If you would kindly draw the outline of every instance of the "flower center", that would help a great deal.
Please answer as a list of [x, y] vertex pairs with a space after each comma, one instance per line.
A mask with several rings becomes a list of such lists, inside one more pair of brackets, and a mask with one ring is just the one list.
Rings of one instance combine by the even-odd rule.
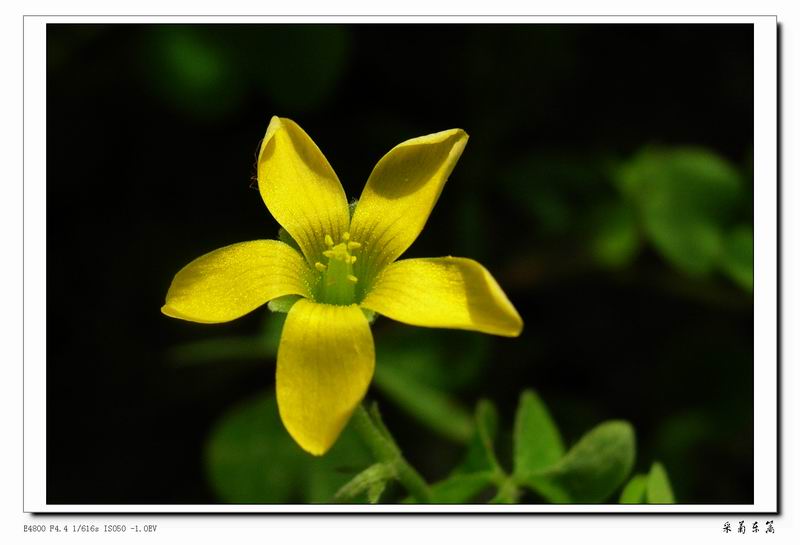
[[351, 241], [349, 232], [344, 232], [340, 242], [336, 245], [330, 235], [325, 234], [325, 243], [328, 249], [322, 252], [328, 263], [315, 262], [316, 269], [322, 273], [322, 277], [318, 297], [321, 302], [339, 305], [347, 305], [355, 303], [355, 290], [358, 279], [353, 273], [353, 265], [356, 261], [357, 257], [350, 252], [357, 250], [362, 246], [357, 242]]

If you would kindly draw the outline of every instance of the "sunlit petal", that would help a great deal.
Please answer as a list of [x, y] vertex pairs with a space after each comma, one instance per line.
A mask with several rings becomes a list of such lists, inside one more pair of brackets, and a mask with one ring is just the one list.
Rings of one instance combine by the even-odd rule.
[[371, 290], [361, 304], [365, 307], [391, 318], [411, 325], [472, 330], [504, 336], [514, 337], [520, 335], [523, 325], [521, 318], [499, 285], [487, 270], [475, 261], [463, 258], [445, 257], [401, 260], [387, 266], [378, 276]]
[[274, 298], [291, 294], [308, 297], [311, 271], [300, 254], [286, 244], [272, 240], [258, 240], [230, 245], [201, 256], [184, 267], [176, 274], [168, 291], [162, 312], [169, 316], [194, 322], [213, 323], [225, 322], [241, 317]]
[[369, 326], [361, 309], [357, 305], [343, 306], [322, 304], [303, 299], [297, 302], [289, 311], [283, 330], [278, 353], [276, 384], [278, 404], [282, 421], [291, 435], [302, 448], [314, 455], [324, 454], [334, 443], [365, 394], [373, 375], [375, 357], [373, 340]]
[[349, 209], [344, 191], [334, 171], [320, 150], [307, 134], [291, 120], [273, 117], [268, 127], [260, 149], [257, 171], [260, 192], [269, 211], [299, 245], [310, 264], [320, 261], [322, 252], [325, 248], [325, 234], [338, 241], [349, 225]]

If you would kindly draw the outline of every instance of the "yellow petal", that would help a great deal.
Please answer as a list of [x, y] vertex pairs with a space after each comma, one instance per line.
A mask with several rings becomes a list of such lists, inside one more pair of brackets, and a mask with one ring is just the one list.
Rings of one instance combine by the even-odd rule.
[[257, 173], [260, 193], [269, 211], [299, 245], [310, 265], [321, 260], [321, 252], [326, 249], [324, 236], [329, 235], [337, 242], [349, 226], [349, 209], [344, 191], [334, 171], [320, 150], [306, 133], [291, 120], [273, 117], [262, 142], [258, 160]]
[[172, 317], [196, 322], [209, 323], [225, 322], [241, 317], [274, 298], [291, 294], [309, 297], [310, 270], [299, 253], [284, 243], [273, 240], [258, 240], [230, 245], [204, 255], [188, 264], [176, 274], [168, 291], [165, 304], [161, 309], [164, 314]]
[[322, 455], [332, 446], [347, 423], [354, 410], [364, 397], [373, 375], [375, 356], [372, 335], [363, 313], [357, 305], [343, 306], [322, 304], [302, 299], [291, 308], [285, 322], [278, 351], [276, 380], [277, 400], [282, 421], [290, 434], [303, 449], [314, 455]]
[[355, 210], [350, 230], [352, 239], [363, 245], [354, 274], [360, 278], [364, 278], [367, 287], [381, 268], [398, 258], [415, 240], [423, 228], [448, 178], [466, 145], [468, 136], [462, 129], [452, 129], [403, 142], [387, 153], [378, 163], [371, 174]]
[[402, 260], [389, 265], [379, 274], [372, 288], [360, 305], [388, 317], [411, 325], [473, 330], [497, 335], [514, 337], [520, 335], [523, 325], [521, 318], [503, 291], [488, 271], [476, 261], [463, 258], [445, 257]]

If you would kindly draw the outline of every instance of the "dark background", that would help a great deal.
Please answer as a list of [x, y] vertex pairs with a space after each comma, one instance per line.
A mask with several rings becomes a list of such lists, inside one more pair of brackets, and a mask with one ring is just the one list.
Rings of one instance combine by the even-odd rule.
[[[482, 336], [486, 357], [479, 371], [450, 393], [467, 409], [483, 396], [495, 401], [508, 428], [521, 389], [533, 386], [547, 403], [569, 444], [602, 419], [623, 418], [631, 421], [637, 432], [637, 471], [658, 459], [667, 466], [679, 503], [751, 503], [753, 498], [753, 295], [718, 272], [702, 276], [685, 274], [646, 243], [623, 265], [603, 267], [587, 256], [585, 221], [594, 203], [614, 194], [606, 180], [609, 167], [649, 145], [700, 146], [717, 154], [745, 173], [751, 168], [753, 133], [753, 42], [751, 25], [409, 25], [287, 26], [49, 25], [47, 40], [47, 503], [211, 503], [219, 500], [205, 476], [203, 450], [212, 425], [231, 404], [272, 386], [275, 367], [268, 361], [180, 365], [170, 355], [175, 346], [206, 339], [258, 334], [266, 308], [230, 324], [203, 326], [166, 318], [159, 311], [173, 274], [196, 256], [233, 242], [276, 237], [277, 227], [252, 183], [257, 148], [272, 114], [293, 118], [308, 132], [331, 162], [350, 198], [358, 196], [375, 162], [394, 145], [409, 138], [453, 127], [463, 127], [472, 137], [426, 227], [407, 256], [463, 255], [480, 260], [498, 279], [526, 322], [518, 340]], [[432, 481], [443, 477], [460, 447], [426, 429], [371, 388], [407, 457]], [[400, 329], [423, 331], [379, 318], [374, 327], [376, 342]], [[457, 344], [478, 334], [442, 333], [443, 342]], [[752, 210], [745, 206], [739, 218], [752, 224]]]

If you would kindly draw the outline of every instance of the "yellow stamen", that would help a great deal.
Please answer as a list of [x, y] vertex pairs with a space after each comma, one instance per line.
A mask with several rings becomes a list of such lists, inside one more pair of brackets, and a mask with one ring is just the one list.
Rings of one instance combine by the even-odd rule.
[[357, 261], [357, 257], [349, 252], [360, 248], [361, 244], [351, 240], [350, 232], [343, 232], [337, 244], [330, 235], [326, 234], [324, 240], [327, 249], [321, 252], [325, 259], [314, 264], [315, 269], [321, 273], [320, 289], [318, 296], [321, 302], [340, 305], [345, 304], [351, 304], [355, 302], [355, 285], [359, 279], [353, 274], [353, 264]]

